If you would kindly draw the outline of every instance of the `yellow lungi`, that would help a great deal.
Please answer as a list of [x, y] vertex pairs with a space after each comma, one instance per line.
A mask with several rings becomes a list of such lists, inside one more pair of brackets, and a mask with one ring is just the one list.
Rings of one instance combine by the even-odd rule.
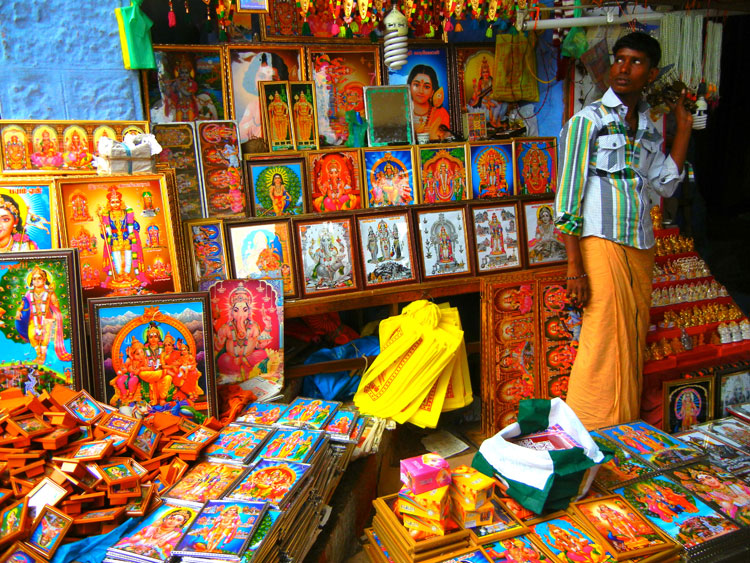
[[584, 309], [578, 352], [572, 369], [566, 402], [571, 407], [587, 429], [592, 430], [604, 426], [626, 422], [639, 418], [642, 383], [643, 355], [648, 327], [654, 257], [654, 249], [642, 250], [622, 245], [597, 237], [585, 237], [579, 242], [584, 266], [588, 279], [590, 294], [588, 304]]

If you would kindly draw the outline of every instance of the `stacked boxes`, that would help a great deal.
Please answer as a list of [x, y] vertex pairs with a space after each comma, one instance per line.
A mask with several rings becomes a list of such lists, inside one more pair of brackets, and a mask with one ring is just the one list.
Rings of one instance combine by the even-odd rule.
[[494, 518], [494, 511], [491, 501], [496, 481], [492, 478], [485, 475], [468, 466], [463, 465], [454, 469], [451, 474], [452, 483], [448, 490], [452, 503], [452, 514], [466, 529], [491, 524]]

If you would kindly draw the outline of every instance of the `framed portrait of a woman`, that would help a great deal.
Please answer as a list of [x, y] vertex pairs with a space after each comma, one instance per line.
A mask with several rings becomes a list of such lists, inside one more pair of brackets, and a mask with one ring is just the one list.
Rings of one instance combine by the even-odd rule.
[[526, 240], [526, 248], [529, 266], [540, 265], [546, 265], [562, 263], [567, 260], [567, 256], [561, 233], [557, 229], [554, 224], [553, 201], [545, 201], [543, 202], [523, 202], [523, 211]]
[[500, 123], [506, 112], [507, 104], [492, 99], [493, 77], [495, 66], [494, 44], [490, 46], [484, 45], [455, 46], [455, 57], [457, 73], [457, 80], [458, 102], [462, 113], [481, 114], [489, 128], [494, 129], [499, 127]]
[[514, 141], [514, 152], [516, 160], [518, 195], [527, 195], [550, 194], [555, 192], [556, 186], [557, 139], [553, 137], [547, 138], [522, 138]]
[[663, 411], [662, 430], [671, 433], [686, 431], [698, 424], [713, 420], [714, 408], [714, 375], [704, 376], [705, 377], [687, 378], [663, 382]]
[[317, 105], [314, 81], [294, 81], [289, 83], [290, 103], [295, 143], [296, 150], [311, 150], [319, 148], [317, 111]]
[[265, 158], [254, 158], [246, 161], [247, 176], [251, 184], [251, 199], [253, 206], [253, 217], [267, 217], [287, 215], [298, 215], [306, 212], [304, 187], [306, 179], [304, 158], [287, 158], [267, 157]]
[[0, 180], [0, 254], [12, 253], [22, 251], [47, 250], [59, 247], [57, 208], [54, 183], [51, 179], [39, 178], [17, 178]]
[[326, 212], [359, 209], [364, 207], [362, 189], [360, 154], [359, 149], [346, 149], [344, 150], [310, 151], [306, 153], [310, 195], [310, 207], [313, 212]]
[[440, 141], [449, 137], [454, 123], [453, 113], [457, 111], [453, 104], [449, 74], [449, 47], [430, 46], [410, 48], [406, 64], [397, 70], [390, 69], [388, 73], [388, 84], [407, 85], [410, 93], [413, 129], [418, 142]]

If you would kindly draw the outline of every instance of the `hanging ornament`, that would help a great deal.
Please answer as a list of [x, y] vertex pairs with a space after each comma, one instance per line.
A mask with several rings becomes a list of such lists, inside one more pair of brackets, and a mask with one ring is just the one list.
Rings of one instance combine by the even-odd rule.
[[211, 15], [210, 8], [211, 0], [202, 0], [206, 6], [206, 19], [207, 21], [211, 21]]
[[484, 0], [468, 0], [469, 5], [467, 10], [471, 11], [472, 17], [473, 19], [477, 20], [481, 19], [481, 16], [483, 9]]
[[176, 16], [174, 12], [173, 7], [172, 0], [169, 0], [168, 25], [170, 28], [176, 26]]
[[451, 19], [454, 16], [457, 4], [457, 0], [444, 0], [442, 13], [444, 21], [443, 27], [444, 35], [444, 41], [448, 41], [447, 40], [446, 34], [454, 29]]
[[225, 41], [227, 40], [227, 32], [232, 23], [234, 11], [234, 7], [233, 0], [218, 0], [216, 8], [216, 12], [218, 20], [219, 30], [219, 36], [220, 40]]
[[489, 38], [492, 38], [494, 31], [494, 26], [497, 20], [498, 16], [498, 10], [499, 0], [488, 0], [487, 5], [487, 15], [486, 19], [488, 23], [488, 27], [485, 35]]
[[339, 35], [348, 38], [352, 38], [354, 33], [359, 31], [358, 24], [354, 22], [353, 15], [355, 0], [342, 0], [342, 9], [343, 31], [343, 36], [340, 30]]
[[332, 17], [331, 32], [331, 36], [338, 36], [341, 30], [340, 26], [338, 23], [340, 16], [341, 10], [342, 0], [329, 0], [329, 9]]
[[456, 0], [456, 3], [454, 11], [456, 22], [454, 29], [457, 33], [463, 31], [463, 28], [460, 22], [463, 21], [463, 17], [465, 5], [465, 0]]
[[394, 6], [384, 20], [386, 31], [384, 43], [384, 64], [391, 69], [396, 70], [400, 69], [407, 61], [408, 47], [408, 25], [407, 18]]
[[302, 35], [311, 35], [311, 32], [308, 21], [308, 17], [314, 5], [310, 0], [298, 0], [296, 4], [297, 6], [298, 12], [303, 21], [302, 30]]
[[401, 4], [401, 12], [407, 19], [407, 24], [409, 27], [413, 27], [414, 16], [416, 9], [416, 0], [403, 0]]

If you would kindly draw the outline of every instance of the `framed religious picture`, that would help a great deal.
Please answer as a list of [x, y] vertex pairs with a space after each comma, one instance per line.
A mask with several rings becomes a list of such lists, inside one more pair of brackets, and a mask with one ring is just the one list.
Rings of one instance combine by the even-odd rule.
[[0, 557], [0, 561], [7, 563], [44, 563], [48, 560], [40, 555], [25, 542], [19, 542], [17, 541], [4, 553]]
[[363, 280], [365, 287], [375, 287], [419, 281], [417, 269], [408, 211], [396, 212], [392, 210], [390, 212], [357, 215], [356, 219], [360, 244], [360, 259], [364, 273]]
[[731, 415], [727, 410], [727, 406], [750, 402], [750, 368], [742, 368], [744, 369], [722, 370], [717, 376], [717, 400], [715, 417], [719, 418]]
[[253, 158], [246, 161], [247, 176], [251, 186], [251, 199], [254, 217], [265, 218], [276, 216], [305, 214], [306, 210], [305, 193], [304, 187], [306, 180], [305, 159], [301, 157], [295, 158]]
[[127, 132], [143, 133], [148, 131], [148, 123], [144, 121], [28, 121], [0, 120], [0, 170], [6, 175], [17, 174], [95, 174], [94, 158], [98, 153], [98, 142], [103, 136], [121, 142]]
[[270, 153], [294, 150], [295, 146], [294, 133], [292, 121], [288, 81], [262, 81], [258, 83], [261, 101], [261, 116], [264, 127], [264, 134]]
[[26, 497], [11, 504], [3, 507], [0, 513], [0, 545], [8, 544], [28, 532], [28, 510]]
[[0, 371], [3, 375], [0, 390], [16, 387], [28, 394], [37, 395], [44, 391], [50, 391], [58, 384], [76, 390], [81, 389], [86, 380], [86, 349], [82, 324], [81, 304], [78, 289], [80, 282], [77, 255], [72, 249], [5, 254], [0, 261], [0, 307], [4, 312], [5, 323], [0, 323]]
[[247, 217], [247, 208], [245, 182], [240, 163], [240, 149], [238, 143], [236, 122], [230, 121], [203, 121], [196, 124], [199, 142], [199, 154], [201, 161], [202, 184], [207, 208], [207, 215], [213, 217]]
[[95, 299], [89, 302], [93, 354], [94, 386], [96, 397], [105, 404], [114, 406], [131, 405], [139, 412], [147, 414], [165, 406], [178, 407], [209, 416], [217, 413], [215, 379], [213, 361], [213, 340], [208, 293], [196, 293], [177, 293], [163, 296], [153, 295]]
[[445, 144], [441, 145], [421, 146], [416, 148], [419, 159], [420, 181], [420, 202], [425, 203], [436, 203], [462, 201], [470, 197], [467, 185], [467, 171], [466, 146], [462, 144]]
[[654, 469], [635, 455], [629, 452], [617, 444], [608, 440], [597, 431], [592, 431], [591, 436], [595, 443], [601, 448], [603, 447], [613, 452], [613, 458], [605, 463], [601, 464], [596, 476], [596, 483], [601, 485], [604, 488], [609, 489], [654, 473]]
[[499, 129], [501, 121], [505, 114], [506, 104], [492, 99], [493, 77], [495, 66], [495, 52], [494, 45], [464, 45], [454, 47], [457, 75], [458, 104], [462, 113], [468, 113], [470, 117], [479, 114], [490, 129]]
[[0, 253], [13, 253], [22, 251], [49, 250], [59, 247], [57, 204], [54, 183], [51, 179], [39, 178], [18, 178], [0, 180]]
[[298, 81], [304, 79], [304, 67], [303, 48], [295, 46], [257, 45], [229, 45], [227, 48], [230, 85], [230, 98], [233, 118], [238, 124], [240, 144], [252, 139], [264, 138], [261, 111], [260, 95], [258, 81]]
[[567, 260], [567, 255], [561, 235], [554, 224], [553, 202], [549, 201], [542, 202], [522, 202], [526, 238], [525, 242], [529, 266], [540, 265], [561, 264]]
[[319, 148], [317, 105], [314, 81], [289, 81], [289, 88], [291, 113], [296, 150], [315, 150]]
[[306, 153], [309, 184], [311, 212], [325, 212], [357, 209], [364, 208], [360, 164], [360, 153], [358, 149], [344, 149], [340, 150], [312, 151]]
[[505, 142], [500, 141], [487, 143], [472, 143], [468, 144], [471, 175], [471, 187], [473, 199], [498, 198], [516, 195], [515, 188], [516, 173], [514, 162], [513, 143], [509, 141]]
[[365, 112], [367, 123], [368, 145], [372, 147], [398, 145], [410, 145], [415, 143], [412, 129], [409, 88], [405, 85], [390, 85], [388, 86], [369, 86], [364, 88]]
[[521, 138], [514, 141], [514, 150], [516, 162], [516, 169], [518, 177], [517, 184], [517, 195], [530, 195], [551, 194], [556, 191], [557, 171], [557, 139], [553, 137], [547, 138]]
[[43, 508], [47, 505], [54, 507], [66, 496], [70, 493], [68, 490], [48, 477], [44, 477], [39, 481], [27, 495], [28, 516], [33, 520], [39, 516]]
[[90, 425], [106, 413], [99, 404], [86, 390], [81, 390], [62, 405], [64, 409], [77, 418], [81, 424]]
[[663, 392], [663, 413], [662, 428], [669, 433], [682, 432], [690, 429], [695, 425], [712, 420], [714, 412], [714, 375], [704, 377], [688, 378], [663, 382], [662, 386]]
[[616, 560], [599, 539], [590, 531], [589, 527], [581, 522], [576, 518], [564, 512], [557, 512], [540, 520], [530, 526], [532, 530], [550, 550], [557, 559], [569, 561], [567, 555], [569, 551], [585, 553], [593, 560], [613, 563]]
[[272, 221], [254, 221], [229, 222], [225, 224], [229, 248], [229, 254], [233, 278], [270, 279], [282, 279], [284, 284], [284, 298], [293, 298], [299, 295], [295, 274], [295, 266], [291, 234], [291, 224], [288, 219]]
[[522, 266], [521, 254], [518, 242], [518, 210], [516, 202], [510, 204], [471, 206], [470, 211], [472, 218], [476, 266], [477, 274], [497, 273], [501, 271], [514, 269]]
[[410, 91], [412, 119], [414, 134], [418, 142], [441, 141], [450, 137], [454, 121], [455, 105], [451, 95], [451, 85], [449, 81], [449, 47], [437, 46], [414, 46], [407, 51], [407, 62], [399, 69], [388, 69], [388, 85], [407, 85]]
[[750, 447], [750, 425], [733, 417], [727, 417], [707, 423], [701, 424], [698, 429], [713, 436], [717, 437], [721, 440], [737, 448], [747, 451]]
[[417, 194], [415, 190], [416, 180], [414, 149], [408, 145], [403, 147], [373, 148], [366, 148], [362, 149], [364, 175], [367, 192], [367, 207], [382, 207], [400, 205], [411, 205], [417, 203]]
[[149, 121], [153, 123], [192, 122], [200, 120], [222, 120], [228, 117], [227, 107], [228, 91], [225, 71], [226, 63], [225, 54], [221, 46], [155, 45], [154, 50], [156, 69], [142, 71], [144, 75], [144, 97]]
[[493, 541], [483, 545], [485, 552], [495, 561], [509, 561], [508, 557], [513, 557], [513, 553], [517, 553], [519, 557], [524, 558], [529, 561], [535, 561], [547, 563], [557, 561], [541, 540], [534, 534], [523, 534], [509, 538]]
[[157, 162], [174, 168], [180, 212], [180, 219], [185, 220], [203, 218], [207, 213], [206, 203], [202, 186], [203, 178], [201, 172], [197, 149], [198, 145], [194, 123], [167, 123], [153, 125], [152, 130], [156, 139], [162, 147], [162, 152], [156, 155]]
[[160, 294], [182, 290], [184, 277], [178, 255], [182, 237], [179, 229], [175, 227], [173, 210], [176, 206], [163, 175], [140, 175], [136, 176], [113, 176], [84, 179], [57, 179], [56, 184], [61, 220], [61, 238], [63, 246], [77, 248], [80, 256], [81, 287], [84, 299], [114, 295], [122, 296], [145, 292]]
[[205, 291], [217, 281], [229, 279], [229, 265], [222, 219], [200, 219], [188, 221], [185, 225], [187, 247], [192, 267], [192, 285], [199, 291]]
[[303, 297], [310, 297], [356, 291], [359, 287], [359, 277], [357, 273], [356, 254], [356, 244], [353, 231], [353, 219], [349, 217], [333, 217], [314, 220], [293, 220], [297, 242], [296, 246], [298, 261], [300, 265], [300, 288]]
[[237, 0], [236, 5], [238, 12], [243, 13], [268, 13], [269, 0]]
[[473, 269], [470, 257], [470, 244], [466, 223], [466, 211], [464, 207], [446, 207], [434, 210], [423, 209], [415, 210], [422, 270], [424, 280], [436, 278], [472, 275]]
[[253, 384], [252, 379], [258, 378], [281, 389], [283, 385], [284, 352], [283, 333], [283, 280], [230, 279], [216, 283], [209, 290], [212, 308], [212, 320], [214, 331], [214, 356], [218, 385], [234, 384], [245, 388]]

